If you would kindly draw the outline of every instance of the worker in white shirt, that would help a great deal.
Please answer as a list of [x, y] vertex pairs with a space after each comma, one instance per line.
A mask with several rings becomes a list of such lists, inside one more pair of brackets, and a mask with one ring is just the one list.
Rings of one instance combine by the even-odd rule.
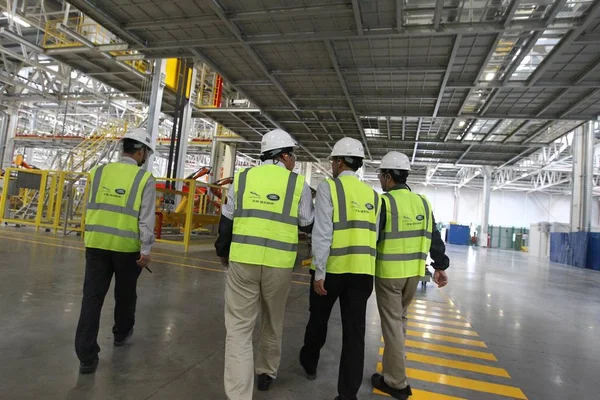
[[[236, 175], [233, 188], [229, 191], [220, 222], [219, 236], [215, 244], [217, 254], [228, 268], [227, 284], [225, 294], [225, 324], [227, 332], [225, 354], [224, 382], [226, 395], [229, 400], [250, 400], [253, 394], [253, 372], [258, 375], [258, 390], [266, 392], [276, 377], [281, 358], [281, 347], [284, 315], [298, 249], [298, 226], [302, 231], [310, 232], [314, 218], [311, 192], [303, 177], [293, 172], [296, 158], [294, 152], [298, 145], [288, 133], [279, 128], [264, 135], [261, 142], [261, 166], [245, 169]], [[252, 335], [259, 310], [261, 314], [260, 340], [255, 369], [252, 344]]]

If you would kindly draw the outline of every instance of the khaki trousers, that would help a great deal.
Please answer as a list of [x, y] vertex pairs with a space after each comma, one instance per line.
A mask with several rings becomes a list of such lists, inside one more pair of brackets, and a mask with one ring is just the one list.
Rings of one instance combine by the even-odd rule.
[[[254, 373], [267, 375], [276, 378], [281, 356], [281, 346], [284, 314], [291, 284], [293, 268], [275, 268], [230, 262], [225, 293], [225, 325], [227, 333], [226, 339], [224, 378], [225, 392], [229, 400], [251, 400], [253, 393]], [[259, 347], [254, 371], [254, 364], [252, 337], [259, 309], [261, 313], [261, 326]]]
[[405, 358], [405, 337], [408, 323], [407, 310], [413, 299], [416, 292], [420, 276], [407, 278], [393, 279], [375, 278], [376, 295], [385, 345], [382, 363], [384, 380], [391, 388], [402, 389], [408, 385], [406, 373]]

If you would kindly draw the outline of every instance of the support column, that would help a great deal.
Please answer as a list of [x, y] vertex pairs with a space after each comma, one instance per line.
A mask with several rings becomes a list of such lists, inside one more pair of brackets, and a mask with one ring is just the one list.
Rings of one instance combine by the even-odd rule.
[[219, 171], [220, 166], [218, 162], [218, 158], [219, 148], [220, 143], [217, 140], [217, 136], [219, 127], [219, 123], [215, 123], [212, 134], [211, 148], [210, 161], [211, 170], [209, 178], [209, 183], [211, 184], [217, 182], [220, 178], [219, 177], [220, 169]]
[[12, 110], [8, 110], [7, 113], [9, 115], [6, 133], [2, 136], [2, 140], [0, 140], [2, 159], [2, 169], [10, 168], [14, 158], [14, 139], [17, 131], [18, 123], [18, 111], [15, 109]]
[[573, 154], [572, 173], [573, 180], [572, 187], [571, 216], [570, 220], [571, 226], [571, 232], [590, 231], [591, 227], [591, 221], [593, 181], [594, 136], [593, 122], [591, 121], [574, 130], [572, 150]]
[[[161, 108], [163, 95], [166, 64], [164, 59], [156, 59], [154, 67], [154, 72], [152, 80], [152, 86], [149, 107], [149, 113], [147, 123], [147, 130], [151, 133], [153, 142], [155, 145], [158, 138], [159, 119], [161, 112]], [[155, 171], [154, 164], [155, 157], [154, 155], [150, 157], [145, 165], [145, 169], [156, 174], [162, 176], [160, 168]]]
[[181, 142], [179, 147], [177, 169], [177, 174], [176, 178], [180, 178], [182, 179], [186, 177], [185, 169], [187, 150], [188, 152], [188, 142], [190, 131], [192, 127], [192, 118], [193, 104], [195, 104], [195, 89], [197, 70], [195, 64], [192, 69], [190, 80], [191, 80], [191, 89], [189, 101], [184, 107], [183, 116], [181, 139]]
[[214, 180], [215, 182], [222, 179], [234, 176], [235, 171], [236, 151], [236, 144], [232, 143], [230, 144], [217, 141], [217, 147], [215, 161], [214, 163], [211, 163], [215, 169], [215, 175]]
[[458, 187], [454, 187], [454, 199], [453, 218], [453, 222], [458, 223], [459, 212], [460, 194], [460, 190]]
[[481, 231], [479, 237], [479, 247], [488, 247], [488, 236], [489, 218], [491, 198], [492, 180], [492, 168], [488, 166], [484, 166], [482, 169], [482, 174], [484, 179], [483, 192], [483, 197], [481, 205]]
[[312, 172], [312, 162], [306, 162], [305, 165], [305, 169], [304, 173], [305, 181], [309, 186], [311, 186]]

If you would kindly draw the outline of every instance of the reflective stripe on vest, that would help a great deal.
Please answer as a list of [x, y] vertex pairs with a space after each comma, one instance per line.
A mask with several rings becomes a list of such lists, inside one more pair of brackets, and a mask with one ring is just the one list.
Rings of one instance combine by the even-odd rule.
[[[383, 195], [386, 202], [386, 215], [381, 217], [386, 218], [385, 230], [380, 235], [381, 239], [378, 245], [378, 249], [376, 275], [381, 278], [404, 278], [425, 275], [425, 264], [431, 243], [432, 231], [432, 218], [429, 204], [423, 196], [417, 195], [405, 190], [398, 190]], [[415, 209], [419, 209], [418, 214], [424, 213], [420, 229], [400, 229], [400, 222], [404, 217], [413, 220]], [[401, 199], [402, 208], [399, 209], [398, 204]]]
[[230, 253], [230, 260], [237, 262], [256, 265], [262, 265], [279, 268], [293, 268], [296, 259], [298, 247], [298, 207], [304, 184], [304, 178], [279, 166], [271, 165], [262, 166], [245, 169], [236, 175], [235, 190], [235, 201], [234, 224], [232, 242]]
[[373, 275], [375, 271], [377, 216], [381, 200], [374, 190], [353, 176], [347, 175], [328, 181], [334, 209], [333, 224], [333, 235], [332, 244], [327, 262], [327, 273], [339, 274], [348, 273]]
[[91, 174], [92, 181], [86, 210], [85, 229], [85, 243], [86, 247], [96, 248], [120, 252], [138, 252], [141, 246], [139, 238], [139, 213], [141, 205], [142, 189], [152, 174], [136, 166], [122, 163], [114, 163], [96, 168]]

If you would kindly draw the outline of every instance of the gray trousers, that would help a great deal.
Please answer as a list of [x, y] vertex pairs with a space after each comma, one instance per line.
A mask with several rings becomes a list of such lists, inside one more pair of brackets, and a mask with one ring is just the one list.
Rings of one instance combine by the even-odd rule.
[[[224, 383], [226, 395], [229, 400], [252, 400], [254, 381], [254, 374], [266, 374], [275, 379], [280, 363], [284, 314], [292, 280], [293, 268], [275, 268], [230, 262], [225, 293], [225, 326], [227, 332], [225, 354]], [[261, 326], [259, 346], [255, 367], [254, 362], [252, 336], [259, 310], [261, 314]]]
[[393, 279], [375, 278], [375, 284], [376, 294], [385, 345], [382, 363], [384, 380], [391, 388], [402, 389], [408, 385], [406, 373], [405, 358], [405, 336], [407, 328], [407, 310], [415, 295], [420, 277]]

